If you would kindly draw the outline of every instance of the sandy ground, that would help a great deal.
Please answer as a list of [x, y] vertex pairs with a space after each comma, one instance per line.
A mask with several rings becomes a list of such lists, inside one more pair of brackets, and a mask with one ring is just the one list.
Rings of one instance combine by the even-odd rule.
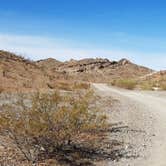
[[115, 139], [124, 142], [125, 145], [126, 157], [125, 157], [118, 161], [113, 161], [102, 163], [102, 166], [166, 166], [166, 92], [159, 92], [133, 91], [121, 89], [116, 88], [108, 86], [104, 84], [92, 84], [97, 94], [104, 98], [111, 97], [120, 101], [115, 103], [112, 108], [107, 108], [110, 118], [111, 123], [118, 123], [122, 125], [121, 129], [117, 132], [111, 134], [109, 139]]

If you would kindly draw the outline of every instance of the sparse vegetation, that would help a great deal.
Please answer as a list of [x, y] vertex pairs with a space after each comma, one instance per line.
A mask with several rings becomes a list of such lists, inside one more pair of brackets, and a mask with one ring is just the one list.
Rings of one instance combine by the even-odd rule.
[[4, 90], [1, 86], [0, 89], [0, 95]]
[[140, 85], [141, 89], [146, 90], [156, 90], [154, 89], [162, 90], [166, 90], [166, 72], [164, 71], [160, 71], [158, 72], [153, 74], [141, 80], [139, 80], [139, 84], [137, 85]]
[[166, 82], [161, 84], [161, 88], [162, 90], [166, 90]]
[[138, 87], [139, 85], [141, 89], [144, 90], [154, 90], [154, 88], [158, 88], [160, 90], [166, 90], [166, 81], [162, 79], [160, 80], [147, 80], [141, 81], [138, 83]]
[[132, 90], [138, 88], [136, 89], [147, 90], [156, 90], [154, 89], [162, 90], [166, 90], [166, 86], [165, 79], [155, 80], [141, 80], [137, 79], [139, 80], [125, 79], [126, 80], [122, 79], [117, 79], [119, 80], [113, 80], [111, 83], [112, 86], [115, 86], [123, 88]]
[[72, 88], [71, 83], [70, 83], [66, 81], [61, 81], [54, 83], [56, 84], [55, 87], [59, 89], [68, 91], [72, 91]]
[[69, 91], [78, 90], [85, 89], [83, 90], [88, 90], [90, 88], [90, 84], [85, 82], [77, 82], [67, 81], [63, 80], [65, 81], [59, 81], [54, 84], [50, 85], [49, 83], [49, 87], [52, 89], [57, 89]]
[[90, 83], [80, 82], [75, 82], [73, 88], [74, 89], [89, 89], [90, 87]]
[[71, 91], [74, 89], [88, 89], [90, 85], [86, 81], [93, 82], [100, 82], [107, 83], [114, 79], [136, 78], [149, 73], [151, 70], [147, 68], [142, 67], [132, 63], [125, 59], [118, 61], [111, 61], [107, 59], [101, 59], [99, 58], [95, 59], [91, 59], [75, 60], [64, 62], [60, 62], [54, 59], [50, 58], [45, 60], [37, 61], [32, 61], [25, 58], [16, 54], [0, 50], [0, 60], [1, 58], [0, 65], [2, 70], [2, 74], [0, 76], [1, 82], [3, 85], [4, 91], [15, 91], [19, 90], [20, 91], [42, 89], [48, 90], [49, 89], [62, 89], [67, 91]]
[[121, 80], [116, 80], [112, 81], [111, 85], [116, 86], [127, 89], [132, 90], [136, 87], [137, 83], [135, 80], [127, 79], [119, 79]]
[[[92, 93], [88, 91], [85, 95], [78, 94], [72, 97], [61, 96], [58, 91], [53, 93], [38, 93], [34, 94], [31, 98], [31, 104], [27, 104], [23, 99], [22, 96], [17, 104], [18, 108], [17, 111], [13, 111], [12, 107], [5, 107], [6, 109], [0, 112], [0, 133], [4, 135], [9, 135], [17, 147], [27, 160], [32, 163], [37, 163], [39, 160], [47, 158], [50, 154], [54, 153], [58, 158], [58, 155], [62, 153], [65, 146], [75, 143], [78, 139], [86, 142], [89, 144], [94, 144], [96, 139], [93, 136], [98, 132], [108, 127], [106, 115], [95, 109], [89, 108], [89, 103]], [[93, 137], [93, 141], [89, 140]], [[80, 139], [84, 137], [87, 139]]]
[[141, 90], [153, 90], [154, 84], [154, 83], [147, 81], [149, 82], [141, 82], [140, 85]]

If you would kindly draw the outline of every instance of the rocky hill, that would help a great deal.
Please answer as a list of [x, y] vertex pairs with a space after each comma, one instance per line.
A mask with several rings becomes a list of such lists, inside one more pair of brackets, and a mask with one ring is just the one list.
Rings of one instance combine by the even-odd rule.
[[[81, 80], [85, 81], [100, 82], [107, 82], [113, 80], [111, 79], [128, 78], [134, 78], [142, 76], [151, 73], [152, 71], [151, 69], [141, 66], [135, 64], [126, 59], [122, 59], [119, 61], [111, 61], [107, 59], [104, 59], [99, 58], [95, 59], [86, 59], [75, 61], [77, 60], [72, 60], [59, 64], [51, 71], [56, 72], [63, 72], [69, 78]], [[50, 68], [49, 66], [44, 70], [48, 70]], [[43, 66], [44, 68], [45, 64], [43, 60]], [[45, 62], [47, 63], [47, 59]]]
[[119, 61], [111, 61], [107, 59], [99, 59], [101, 58], [94, 59], [72, 60], [64, 62], [60, 62], [56, 60], [51, 58], [44, 60], [42, 60], [35, 62], [9, 52], [0, 50], [0, 91], [5, 90], [28, 90], [39, 89], [56, 88], [60, 81], [61, 82], [66, 83], [79, 81], [102, 82], [108, 82], [113, 79], [124, 78], [133, 78], [142, 76], [151, 73], [153, 70], [134, 64], [126, 59], [123, 59]]

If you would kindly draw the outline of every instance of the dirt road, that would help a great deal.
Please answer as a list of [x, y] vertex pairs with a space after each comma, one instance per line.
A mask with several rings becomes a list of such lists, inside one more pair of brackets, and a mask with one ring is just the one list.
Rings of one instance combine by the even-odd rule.
[[[102, 97], [111, 97], [118, 100], [119, 102], [118, 104], [114, 105], [110, 112], [110, 121], [115, 122], [122, 122], [123, 124], [128, 126], [130, 130], [114, 135], [109, 136], [114, 137], [126, 143], [126, 150], [130, 151], [130, 156], [139, 156], [137, 157], [129, 157], [121, 160], [117, 162], [109, 162], [102, 165], [121, 166], [166, 166], [166, 92], [157, 92], [137, 91], [133, 91], [121, 89], [116, 88], [108, 86], [104, 84], [93, 84], [95, 89], [96, 93]], [[132, 150], [130, 150], [130, 145], [132, 145]]]

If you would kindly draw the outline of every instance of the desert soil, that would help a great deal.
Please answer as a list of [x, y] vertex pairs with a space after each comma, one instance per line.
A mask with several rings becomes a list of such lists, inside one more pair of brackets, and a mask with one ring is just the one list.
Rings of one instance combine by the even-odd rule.
[[104, 98], [108, 98], [112, 97], [114, 99], [118, 101], [111, 107], [107, 109], [110, 119], [110, 123], [116, 123], [120, 125], [119, 129], [115, 132], [110, 132], [110, 139], [114, 139], [124, 143], [125, 150], [124, 155], [119, 161], [115, 161], [103, 162], [99, 165], [106, 166], [166, 166], [166, 92], [159, 92], [137, 91], [133, 91], [121, 89], [116, 88], [108, 86], [104, 84], [92, 84], [97, 94]]

